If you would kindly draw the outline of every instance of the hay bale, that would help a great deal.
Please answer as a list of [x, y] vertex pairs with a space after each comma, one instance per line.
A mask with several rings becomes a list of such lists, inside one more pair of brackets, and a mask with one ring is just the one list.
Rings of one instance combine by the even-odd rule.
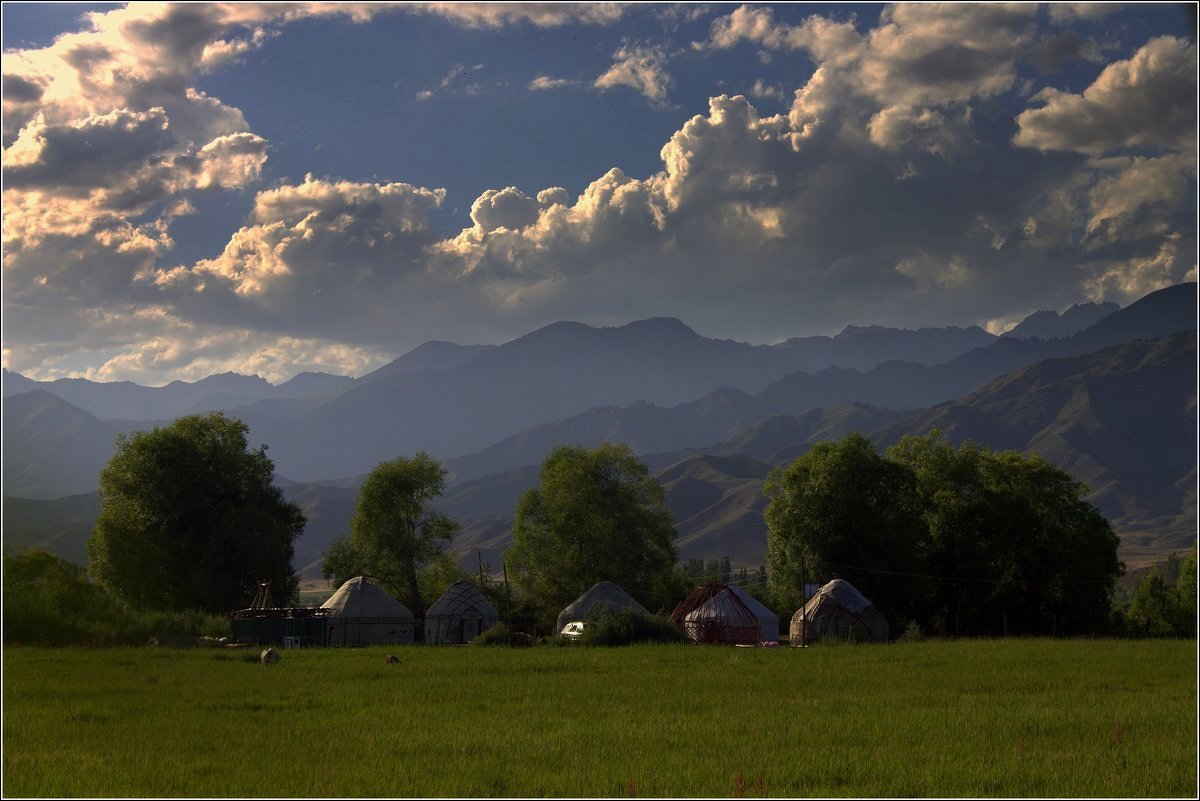
[[260, 664], [269, 665], [277, 664], [280, 660], [280, 656], [271, 648], [269, 647], [262, 651], [259, 658]]

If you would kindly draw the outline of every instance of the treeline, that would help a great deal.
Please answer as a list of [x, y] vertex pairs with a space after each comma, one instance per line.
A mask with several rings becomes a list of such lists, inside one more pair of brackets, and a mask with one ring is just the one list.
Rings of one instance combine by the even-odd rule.
[[[1118, 539], [1105, 518], [1083, 498], [1088, 489], [1069, 474], [1037, 456], [991, 451], [968, 442], [955, 449], [935, 431], [925, 436], [907, 436], [881, 455], [861, 434], [821, 444], [786, 468], [771, 473], [764, 490], [772, 500], [766, 511], [771, 591], [777, 602], [799, 605], [798, 589], [803, 582], [847, 578], [887, 616], [893, 631], [913, 630], [943, 636], [962, 636], [1187, 633], [1187, 598], [1176, 599], [1175, 628], [1139, 624], [1147, 609], [1167, 605], [1157, 585], [1141, 590], [1129, 610], [1113, 610], [1115, 584], [1125, 568], [1117, 557]], [[1194, 634], [1195, 592], [1189, 601]], [[1194, 583], [1195, 561], [1189, 565]]]
[[27, 550], [19, 553], [5, 552], [3, 558], [3, 611], [4, 641], [9, 644], [114, 646], [119, 645], [139, 646], [155, 642], [192, 641], [201, 636], [221, 637], [230, 633], [227, 617], [194, 610], [138, 610], [115, 598], [80, 567], [41, 550]]
[[[382, 463], [367, 475], [348, 532], [325, 553], [324, 573], [336, 583], [361, 574], [377, 579], [418, 617], [449, 584], [466, 577], [477, 581], [515, 633], [553, 634], [558, 613], [598, 581], [615, 581], [652, 613], [667, 614], [698, 582], [711, 581], [741, 585], [779, 613], [783, 627], [802, 601], [804, 585], [847, 578], [888, 617], [893, 633], [918, 632], [941, 636], [1118, 634], [1136, 636], [1195, 636], [1196, 555], [1179, 565], [1177, 583], [1153, 573], [1139, 585], [1127, 608], [1113, 612], [1115, 582], [1124, 569], [1117, 557], [1117, 538], [1100, 512], [1082, 499], [1087, 488], [1043, 459], [966, 444], [954, 449], [936, 433], [910, 436], [880, 455], [861, 434], [821, 444], [767, 479], [767, 565], [752, 569], [720, 559], [678, 561], [675, 531], [663, 488], [627, 445], [556, 447], [541, 465], [538, 485], [524, 494], [515, 509], [512, 544], [502, 564], [469, 575], [449, 547], [460, 526], [431, 505], [445, 489], [446, 468], [424, 452]], [[121, 438], [101, 477], [101, 512], [88, 545], [92, 574], [41, 552], [4, 556], [5, 641], [141, 644], [152, 635], [181, 636], [227, 632], [225, 613], [248, 605], [261, 581], [269, 581], [277, 606], [298, 602], [292, 543], [306, 522], [299, 507], [283, 499], [264, 448], [248, 448], [245, 423], [217, 414], [182, 418], [171, 425]], [[616, 621], [608, 629], [632, 632], [629, 622]]]

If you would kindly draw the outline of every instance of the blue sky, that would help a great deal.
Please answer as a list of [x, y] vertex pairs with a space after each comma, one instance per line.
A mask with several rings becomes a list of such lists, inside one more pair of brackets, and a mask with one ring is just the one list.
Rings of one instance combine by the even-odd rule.
[[1000, 5], [376, 5], [160, 6], [4, 4], [4, 366], [41, 379], [67, 375], [157, 383], [231, 369], [282, 381], [302, 369], [361, 374], [430, 338], [497, 343], [563, 318], [609, 326], [652, 315], [678, 316], [702, 334], [758, 342], [836, 331], [847, 324], [984, 325], [997, 331], [1033, 311], [1087, 300], [1129, 302], [1156, 288], [1196, 277], [1196, 52], [1193, 6]]

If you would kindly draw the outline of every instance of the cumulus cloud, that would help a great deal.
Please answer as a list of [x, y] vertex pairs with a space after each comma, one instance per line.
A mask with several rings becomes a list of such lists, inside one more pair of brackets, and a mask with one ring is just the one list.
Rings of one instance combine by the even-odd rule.
[[497, 28], [514, 24], [529, 24], [543, 28], [551, 28], [574, 24], [610, 25], [620, 20], [625, 10], [624, 4], [614, 3], [462, 3], [424, 3], [407, 5], [404, 9], [412, 13], [437, 15], [462, 26], [474, 28]]
[[[608, 324], [651, 315], [678, 315], [707, 335], [766, 341], [858, 324], [928, 325], [1010, 321], [1014, 309], [1062, 308], [1085, 297], [1129, 302], [1150, 289], [1195, 276], [1195, 47], [1179, 40], [1155, 40], [1106, 68], [1081, 95], [1019, 90], [1037, 45], [1036, 7], [989, 5], [889, 6], [873, 28], [816, 17], [786, 26], [769, 9], [741, 7], [716, 19], [698, 53], [745, 45], [763, 52], [803, 50], [815, 63], [784, 114], [765, 113], [744, 96], [719, 95], [662, 140], [658, 168], [640, 176], [612, 166], [575, 193], [558, 186], [482, 186], [471, 205], [470, 224], [450, 237], [437, 233], [429, 217], [445, 204], [445, 191], [401, 182], [309, 177], [259, 190], [246, 221], [211, 258], [185, 265], [171, 260], [171, 220], [188, 212], [193, 193], [250, 188], [261, 172], [268, 147], [236, 110], [194, 89], [190, 76], [237, 60], [298, 7], [148, 8], [124, 40], [59, 38], [53, 59], [5, 60], [5, 363], [45, 376], [69, 372], [83, 350], [95, 354], [93, 377], [199, 376], [228, 368], [282, 379], [299, 368], [358, 373], [428, 338], [495, 342], [564, 317]], [[625, 42], [593, 88], [627, 87], [664, 106], [671, 92], [667, 47]], [[475, 28], [578, 23], [584, 11], [514, 5], [455, 10], [404, 7]], [[143, 76], [126, 85], [109, 78], [126, 42], [168, 43], [172, 56], [137, 50]], [[1012, 125], [994, 98], [1039, 97]], [[104, 141], [112, 160], [89, 165], [87, 144]], [[532, 81], [529, 91], [557, 88], [564, 79], [547, 72]], [[778, 100], [779, 85], [760, 80], [750, 94]], [[459, 68], [427, 92], [454, 89]], [[343, 7], [353, 19], [374, 11]]]
[[442, 204], [446, 192], [397, 183], [378, 184], [320, 180], [308, 175], [303, 183], [258, 193], [249, 224], [234, 234], [221, 256], [157, 274], [155, 283], [171, 289], [186, 287], [193, 294], [230, 292], [269, 306], [283, 302], [293, 311], [291, 304], [309, 298], [314, 305], [327, 305], [348, 286], [360, 291], [388, 291], [398, 277], [424, 268], [414, 256], [434, 238], [428, 226], [428, 213]]
[[770, 50], [806, 50], [817, 64], [817, 71], [798, 92], [790, 117], [801, 135], [812, 135], [818, 126], [837, 118], [837, 124], [852, 125], [881, 147], [896, 149], [913, 143], [932, 153], [950, 154], [970, 135], [968, 103], [1004, 92], [1014, 85], [1019, 57], [1035, 35], [1037, 6], [1006, 4], [911, 4], [888, 6], [882, 11], [878, 27], [860, 35], [853, 21], [839, 22], [815, 15], [796, 25], [776, 21], [772, 9], [743, 6], [711, 23], [708, 40], [693, 45], [698, 50], [728, 49], [745, 42]]
[[674, 80], [666, 69], [667, 55], [664, 48], [659, 45], [626, 43], [613, 53], [613, 63], [608, 70], [598, 77], [593, 84], [598, 89], [605, 90], [620, 86], [632, 88], [657, 107], [667, 107], [668, 95]]
[[1053, 3], [1048, 5], [1049, 19], [1056, 24], [1066, 24], [1079, 20], [1097, 20], [1120, 11], [1123, 5], [1122, 3], [1104, 2], [1106, 3]]
[[1195, 44], [1173, 37], [1161, 37], [1152, 40], [1139, 49], [1132, 58], [1111, 63], [1081, 95], [1048, 88], [1042, 90], [1034, 99], [1043, 103], [1041, 107], [1024, 111], [1017, 118], [1019, 130], [1014, 139], [1015, 145], [1043, 150], [1073, 151], [1094, 156], [1115, 149], [1144, 146], [1193, 151], [1196, 145], [1196, 125], [1197, 49]]

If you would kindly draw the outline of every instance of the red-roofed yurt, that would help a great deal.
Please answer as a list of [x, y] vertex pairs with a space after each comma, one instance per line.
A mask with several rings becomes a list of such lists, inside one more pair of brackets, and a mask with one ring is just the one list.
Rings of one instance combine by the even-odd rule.
[[727, 587], [720, 585], [703, 585], [696, 588], [671, 614], [671, 620], [692, 640], [699, 643], [759, 645], [761, 639], [761, 623], [754, 613], [741, 598]]

